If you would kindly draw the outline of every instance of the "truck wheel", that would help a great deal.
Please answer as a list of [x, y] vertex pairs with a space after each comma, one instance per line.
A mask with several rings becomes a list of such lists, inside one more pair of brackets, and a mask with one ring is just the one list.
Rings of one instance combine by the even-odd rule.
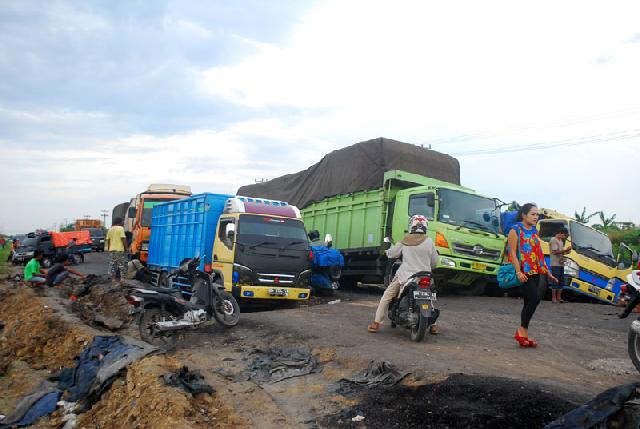
[[168, 281], [168, 277], [167, 273], [163, 271], [159, 274], [157, 282], [157, 287], [168, 288], [169, 286]]
[[174, 319], [171, 314], [159, 307], [152, 307], [154, 308], [144, 309], [140, 319], [139, 328], [139, 332], [141, 339], [148, 343], [166, 350], [169, 350], [175, 347], [178, 337], [177, 332], [168, 332], [159, 336], [154, 332], [153, 323], [161, 321], [165, 321]]
[[240, 308], [236, 300], [231, 294], [225, 291], [220, 291], [214, 305], [214, 316], [217, 322], [224, 326], [226, 328], [230, 328], [236, 326], [240, 319]]
[[331, 280], [336, 281], [340, 279], [342, 271], [342, 269], [340, 265], [333, 265], [329, 267], [329, 273]]
[[41, 263], [42, 267], [45, 268], [50, 268], [52, 265], [52, 258], [48, 256], [46, 256], [42, 258]]
[[467, 286], [459, 286], [457, 290], [458, 294], [464, 296], [479, 296], [483, 295], [486, 289], [487, 283], [485, 279], [479, 279], [474, 281], [471, 285]]

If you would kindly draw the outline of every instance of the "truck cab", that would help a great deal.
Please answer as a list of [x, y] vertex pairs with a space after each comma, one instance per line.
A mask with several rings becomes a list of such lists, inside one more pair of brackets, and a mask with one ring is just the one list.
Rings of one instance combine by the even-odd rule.
[[565, 256], [563, 288], [612, 304], [617, 303], [620, 293], [620, 287], [624, 284], [626, 276], [631, 272], [631, 264], [627, 267], [614, 257], [612, 242], [607, 235], [558, 212], [548, 209], [540, 209], [541, 219], [538, 224], [539, 235], [543, 251], [549, 265], [549, 241], [560, 228], [566, 228], [569, 232], [566, 245], [571, 247], [571, 252]]
[[192, 194], [190, 186], [163, 184], [151, 184], [145, 192], [138, 194], [129, 206], [125, 220], [126, 225], [125, 231], [131, 232], [131, 236], [130, 251], [134, 258], [146, 263], [148, 259], [148, 254], [152, 217], [152, 210], [155, 205], [188, 197]]
[[310, 293], [311, 263], [313, 256], [310, 249], [308, 237], [298, 209], [283, 202], [256, 198], [236, 197], [228, 200], [218, 222], [212, 257], [212, 267], [223, 273], [225, 289], [231, 291], [234, 297], [249, 300], [308, 300]]
[[449, 283], [468, 288], [476, 289], [475, 294], [483, 292], [487, 279], [493, 278], [497, 273], [502, 260], [505, 243], [505, 239], [500, 230], [500, 213], [496, 200], [477, 193], [470, 189], [459, 186], [441, 183], [428, 186], [419, 186], [398, 191], [395, 197], [395, 204], [393, 209], [391, 227], [388, 231], [395, 241], [400, 241], [407, 232], [407, 219], [416, 214], [424, 214], [429, 222], [428, 234], [433, 241], [440, 256], [440, 263], [434, 272], [443, 276]]

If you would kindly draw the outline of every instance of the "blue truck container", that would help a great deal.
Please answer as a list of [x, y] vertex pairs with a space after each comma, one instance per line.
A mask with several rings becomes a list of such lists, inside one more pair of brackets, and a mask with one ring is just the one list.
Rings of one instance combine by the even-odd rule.
[[157, 272], [171, 272], [179, 267], [181, 261], [187, 258], [201, 257], [200, 270], [210, 267], [212, 260], [212, 253], [218, 220], [224, 209], [226, 201], [234, 195], [203, 193], [186, 198], [156, 205], [152, 211], [151, 233], [147, 263], [150, 270]]

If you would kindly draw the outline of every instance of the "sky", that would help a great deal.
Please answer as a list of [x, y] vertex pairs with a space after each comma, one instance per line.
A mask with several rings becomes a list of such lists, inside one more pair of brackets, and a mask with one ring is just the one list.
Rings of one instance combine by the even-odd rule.
[[195, 192], [235, 192], [239, 186], [305, 169], [331, 151], [379, 136], [417, 144], [455, 156], [460, 162], [462, 184], [505, 201], [533, 202], [569, 214], [586, 208], [640, 223], [640, 203], [638, 198], [640, 137], [640, 2], [387, 1], [313, 0], [235, 1], [51, 1], [6, 0], [0, 3], [0, 156], [2, 171], [0, 233], [24, 233], [90, 215], [95, 217], [143, 191], [151, 183], [189, 184]]

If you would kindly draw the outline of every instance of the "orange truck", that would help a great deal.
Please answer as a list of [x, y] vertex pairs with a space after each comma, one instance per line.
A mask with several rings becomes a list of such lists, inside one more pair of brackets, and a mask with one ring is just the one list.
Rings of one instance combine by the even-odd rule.
[[77, 219], [75, 222], [75, 230], [78, 231], [89, 228], [100, 228], [101, 226], [101, 221], [98, 219]]
[[161, 184], [151, 184], [146, 191], [139, 194], [132, 200], [127, 212], [125, 226], [125, 231], [130, 233], [131, 238], [130, 251], [134, 258], [146, 264], [148, 257], [148, 250], [151, 231], [151, 220], [152, 210], [155, 205], [166, 202], [186, 198], [191, 196], [191, 187], [183, 185]]

